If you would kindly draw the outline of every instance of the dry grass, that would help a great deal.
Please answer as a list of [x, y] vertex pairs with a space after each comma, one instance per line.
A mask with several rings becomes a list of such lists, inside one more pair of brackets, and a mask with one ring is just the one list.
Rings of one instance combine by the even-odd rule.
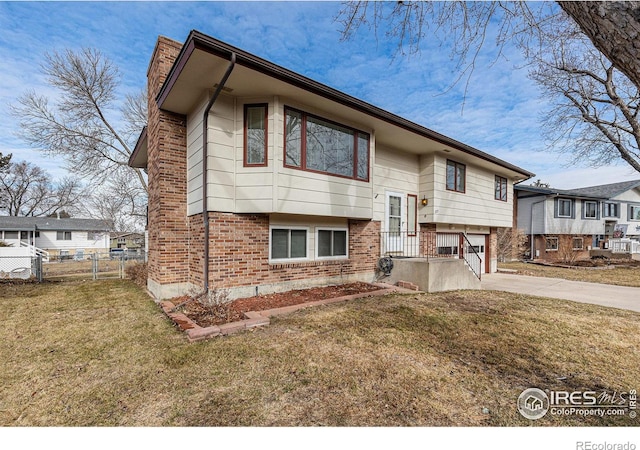
[[548, 277], [565, 279], [575, 281], [580, 281], [636, 287], [640, 287], [640, 267], [626, 267], [622, 266], [589, 268], [565, 268], [518, 262], [510, 262], [508, 263], [499, 263], [499, 267], [509, 269], [517, 270], [518, 274], [543, 277]]
[[582, 304], [485, 291], [464, 291], [433, 295], [401, 295], [365, 299], [306, 310], [274, 320], [267, 328], [189, 345], [144, 293], [130, 281], [109, 281], [0, 286], [0, 305], [5, 319], [0, 334], [0, 426], [168, 426], [248, 425], [252, 426], [353, 425], [421, 426], [638, 425], [628, 418], [544, 418], [534, 423], [520, 416], [514, 405], [522, 389], [534, 386], [551, 389], [603, 389], [623, 391], [638, 387], [640, 314]]

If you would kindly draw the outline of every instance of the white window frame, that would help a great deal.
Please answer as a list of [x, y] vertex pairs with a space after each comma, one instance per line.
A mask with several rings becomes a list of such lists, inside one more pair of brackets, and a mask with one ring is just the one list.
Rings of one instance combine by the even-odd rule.
[[636, 221], [636, 222], [640, 219], [636, 219], [633, 214], [634, 209], [640, 209], [640, 205], [636, 204], [631, 204], [630, 206], [629, 204], [628, 213], [629, 217], [628, 218], [629, 221]]
[[[598, 202], [596, 201], [585, 200], [583, 203], [583, 218], [585, 219], [589, 219], [593, 220], [594, 219], [598, 219]], [[588, 205], [591, 204], [594, 206], [594, 216], [588, 216], [587, 213], [587, 205]]]
[[[572, 250], [584, 250], [584, 238], [582, 237], [572, 237]], [[575, 244], [576, 240], [579, 240], [580, 242], [581, 243], [579, 247], [576, 247]]]
[[[557, 200], [557, 217], [560, 218], [572, 218], [573, 214], [574, 203], [573, 200], [569, 199], [560, 198], [558, 199]], [[570, 206], [568, 215], [561, 215], [560, 212], [561, 208], [560, 207], [560, 203], [563, 202], [568, 202]]]
[[[323, 227], [316, 227], [315, 232], [315, 258], [319, 260], [345, 260], [349, 258], [349, 235], [348, 228], [344, 227]], [[342, 231], [346, 232], [346, 255], [330, 256], [319, 256], [319, 237], [320, 231]]]
[[[559, 247], [559, 237], [555, 236], [548, 236], [550, 237], [545, 237], [545, 251], [548, 252], [554, 252], [558, 251]], [[547, 244], [549, 240], [555, 240], [556, 244], [555, 243], [555, 248], [548, 248], [548, 246]]]
[[[603, 202], [602, 211], [602, 216], [609, 218], [607, 217], [619, 218], [620, 216], [620, 203], [612, 202]], [[616, 210], [616, 212], [613, 216], [609, 214], [609, 210], [612, 206], [614, 206]]]
[[[303, 262], [310, 261], [310, 228], [302, 226], [278, 225], [270, 225], [269, 230], [269, 245], [268, 249], [269, 255], [269, 262], [272, 263], [295, 262]], [[278, 258], [276, 259], [272, 258], [272, 232], [274, 229], [297, 230], [302, 230], [306, 231], [306, 256], [298, 258]]]
[[[69, 241], [73, 240], [73, 236], [71, 231], [56, 231], [56, 241]], [[62, 233], [62, 238], [60, 238], [60, 233]], [[69, 237], [67, 240], [67, 232]]]

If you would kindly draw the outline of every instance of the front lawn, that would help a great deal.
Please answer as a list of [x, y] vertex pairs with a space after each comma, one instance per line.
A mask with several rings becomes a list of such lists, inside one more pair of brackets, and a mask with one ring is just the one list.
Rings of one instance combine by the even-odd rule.
[[107, 280], [15, 285], [0, 285], [0, 300], [4, 321], [0, 334], [0, 426], [309, 426], [318, 425], [341, 426], [497, 426], [638, 425], [638, 420], [625, 417], [570, 417], [547, 416], [534, 422], [524, 418], [516, 410], [516, 400], [524, 389], [629, 391], [638, 388], [640, 314], [590, 305], [486, 291], [461, 291], [434, 295], [416, 294], [369, 298], [305, 310], [273, 319], [269, 327], [190, 345], [142, 290], [129, 281]]
[[558, 278], [570, 280], [608, 284], [623, 286], [640, 287], [640, 267], [630, 267], [622, 266], [587, 268], [567, 268], [519, 262], [509, 262], [507, 263], [499, 263], [497, 267], [507, 269], [516, 270], [518, 274], [524, 275], [546, 277]]

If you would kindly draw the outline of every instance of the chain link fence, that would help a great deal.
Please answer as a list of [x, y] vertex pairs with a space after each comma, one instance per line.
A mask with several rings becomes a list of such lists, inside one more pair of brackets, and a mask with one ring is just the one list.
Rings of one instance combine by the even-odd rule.
[[145, 263], [147, 253], [135, 251], [120, 251], [116, 252], [100, 252], [70, 257], [66, 255], [62, 257], [54, 258], [44, 262], [42, 256], [0, 256], [0, 279], [34, 279], [38, 281], [49, 280], [55, 281], [70, 280], [123, 279], [126, 275], [126, 268], [134, 264]]

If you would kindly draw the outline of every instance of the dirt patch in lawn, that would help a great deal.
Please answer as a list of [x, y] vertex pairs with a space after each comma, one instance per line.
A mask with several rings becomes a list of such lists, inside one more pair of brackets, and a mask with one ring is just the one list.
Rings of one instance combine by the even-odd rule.
[[171, 300], [176, 306], [176, 310], [180, 311], [200, 326], [205, 327], [238, 321], [245, 319], [244, 312], [261, 311], [306, 303], [314, 301], [334, 298], [376, 291], [382, 288], [371, 284], [362, 282], [348, 284], [304, 289], [238, 299], [230, 302], [209, 302], [205, 300], [187, 296], [176, 298]]

